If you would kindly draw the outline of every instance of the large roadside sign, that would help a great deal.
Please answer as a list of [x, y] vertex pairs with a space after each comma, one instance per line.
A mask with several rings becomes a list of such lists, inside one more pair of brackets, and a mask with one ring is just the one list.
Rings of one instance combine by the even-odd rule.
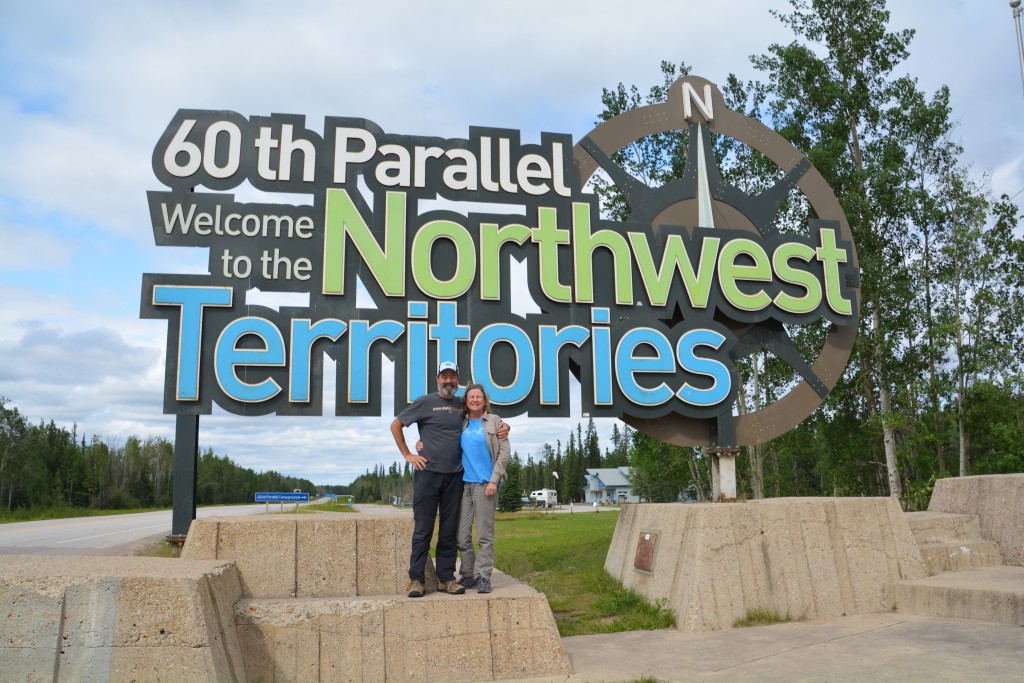
[[[569, 416], [570, 375], [580, 382], [583, 413], [620, 418], [672, 444], [728, 447], [765, 441], [793, 427], [824, 401], [845, 368], [858, 328], [860, 285], [855, 246], [837, 199], [803, 154], [763, 124], [728, 109], [716, 85], [690, 75], [671, 85], [667, 102], [634, 110], [604, 122], [574, 144], [569, 135], [548, 132], [528, 141], [516, 130], [471, 126], [464, 138], [446, 138], [390, 132], [365, 119], [330, 116], [315, 130], [299, 115], [244, 116], [235, 112], [182, 109], [173, 117], [153, 152], [153, 171], [164, 188], [147, 194], [156, 244], [206, 250], [206, 273], [152, 273], [143, 276], [141, 315], [168, 321], [164, 411], [181, 415], [209, 414], [214, 404], [238, 415], [322, 415], [324, 369], [332, 366], [337, 390], [331, 401], [336, 415], [391, 415], [433, 388], [434, 370], [442, 360], [458, 362], [463, 380], [482, 383], [503, 415]], [[687, 135], [685, 168], [680, 179], [654, 188], [627, 174], [612, 158], [635, 140], [668, 130]], [[783, 394], [756, 410], [741, 409], [739, 361], [765, 349], [790, 366], [794, 379]], [[773, 181], [755, 192], [724, 180], [714, 149], [722, 135], [762, 155], [777, 167]], [[621, 190], [630, 212], [622, 222], [606, 219], [586, 183], [599, 170]], [[795, 226], [782, 221], [780, 208], [795, 197], [807, 203], [806, 221]], [[394, 404], [382, 406], [384, 358], [393, 363]], [[290, 303], [276, 307], [252, 302], [257, 292], [290, 295]], [[512, 311], [513, 293], [531, 298], [536, 311], [520, 315]], [[526, 279], [511, 277], [514, 260], [525, 264]]]

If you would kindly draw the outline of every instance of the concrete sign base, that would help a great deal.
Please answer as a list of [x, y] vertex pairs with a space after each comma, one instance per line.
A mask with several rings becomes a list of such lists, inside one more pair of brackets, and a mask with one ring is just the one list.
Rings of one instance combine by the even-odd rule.
[[1024, 498], [1024, 474], [1008, 474], [937, 479], [928, 509], [929, 512], [959, 513], [978, 516], [981, 534], [985, 538], [998, 543], [1003, 561], [1006, 565], [1024, 566]]
[[3, 615], [0, 644], [0, 679], [7, 681], [76, 681], [100, 683], [111, 681], [245, 681], [245, 672], [235, 626], [231, 618], [231, 606], [242, 597], [238, 573], [229, 561], [192, 561], [139, 557], [65, 557], [0, 555], [0, 611]]
[[193, 524], [181, 558], [0, 556], [0, 634], [0, 679], [24, 681], [238, 681], [475, 681], [568, 675], [570, 666], [545, 596], [497, 571], [493, 576], [493, 593], [451, 596], [437, 592], [432, 563], [428, 562], [428, 596], [416, 599], [405, 597], [407, 560], [412, 530], [412, 517], [370, 518], [354, 515], [304, 516], [203, 519]]
[[546, 597], [498, 571], [492, 577], [494, 592], [482, 596], [471, 590], [461, 597], [437, 593], [433, 562], [427, 561], [427, 596], [415, 599], [405, 597], [412, 517], [316, 516], [208, 518], [194, 522], [181, 557], [233, 561], [240, 572], [243, 599], [234, 605], [234, 617], [248, 680], [279, 681], [479, 681], [569, 674], [569, 665]]
[[677, 614], [677, 629], [694, 632], [728, 628], [754, 610], [767, 610], [792, 618], [828, 618], [892, 610], [891, 586], [896, 581], [928, 575], [908, 522], [894, 498], [783, 498], [728, 504], [650, 504], [625, 506], [620, 516], [604, 566], [612, 576], [652, 600], [663, 599]]

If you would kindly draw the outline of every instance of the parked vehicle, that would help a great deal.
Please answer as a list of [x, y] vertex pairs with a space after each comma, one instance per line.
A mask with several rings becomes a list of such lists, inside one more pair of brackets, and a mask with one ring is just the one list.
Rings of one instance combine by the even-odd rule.
[[529, 497], [535, 506], [548, 508], [556, 506], [558, 503], [556, 490], [552, 489], [542, 489], [534, 491], [529, 494]]

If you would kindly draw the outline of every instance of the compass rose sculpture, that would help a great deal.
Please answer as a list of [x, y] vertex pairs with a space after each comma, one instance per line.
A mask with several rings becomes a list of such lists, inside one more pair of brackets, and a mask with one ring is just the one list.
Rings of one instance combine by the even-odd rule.
[[[783, 137], [760, 122], [728, 109], [718, 88], [703, 78], [688, 76], [678, 80], [670, 87], [668, 101], [631, 110], [604, 122], [579, 141], [574, 150], [574, 164], [581, 183], [586, 183], [600, 167], [621, 193], [629, 207], [629, 221], [647, 224], [656, 232], [664, 225], [743, 230], [766, 239], [779, 236], [779, 211], [794, 188], [802, 194], [817, 219], [837, 223], [841, 239], [848, 245], [850, 272], [844, 284], [853, 299], [853, 314], [840, 323], [830, 322], [821, 347], [808, 356], [797, 347], [782, 319], [770, 318], [754, 323], [723, 318], [722, 311], [688, 312], [687, 323], [710, 317], [729, 328], [738, 339], [729, 356], [734, 363], [765, 349], [788, 365], [797, 379], [787, 393], [767, 405], [743, 412], [736, 406], [714, 418], [697, 418], [674, 414], [652, 419], [626, 415], [622, 418], [633, 427], [664, 442], [682, 446], [701, 446], [713, 453], [734, 452], [738, 446], [762, 443], [785, 433], [807, 417], [828, 397], [846, 367], [857, 333], [860, 294], [856, 256], [851, 231], [835, 195], [808, 159]], [[682, 177], [659, 187], [649, 187], [612, 161], [612, 155], [634, 141], [653, 134], [676, 130], [689, 130], [685, 169]], [[767, 156], [778, 168], [780, 177], [770, 188], [751, 196], [723, 180], [713, 152], [711, 134], [727, 136]], [[683, 316], [677, 306], [670, 319], [660, 321], [668, 328], [680, 322]]]

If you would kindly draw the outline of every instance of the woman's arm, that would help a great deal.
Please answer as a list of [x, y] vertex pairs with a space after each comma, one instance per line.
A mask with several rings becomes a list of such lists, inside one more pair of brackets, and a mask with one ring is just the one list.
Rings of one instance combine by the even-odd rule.
[[[498, 431], [498, 451], [494, 459], [490, 483], [496, 485], [504, 479], [506, 475], [506, 469], [510, 456], [510, 443], [508, 439], [500, 437], [500, 428]], [[499, 426], [504, 424], [498, 416], [494, 415], [493, 417], [497, 425]]]

